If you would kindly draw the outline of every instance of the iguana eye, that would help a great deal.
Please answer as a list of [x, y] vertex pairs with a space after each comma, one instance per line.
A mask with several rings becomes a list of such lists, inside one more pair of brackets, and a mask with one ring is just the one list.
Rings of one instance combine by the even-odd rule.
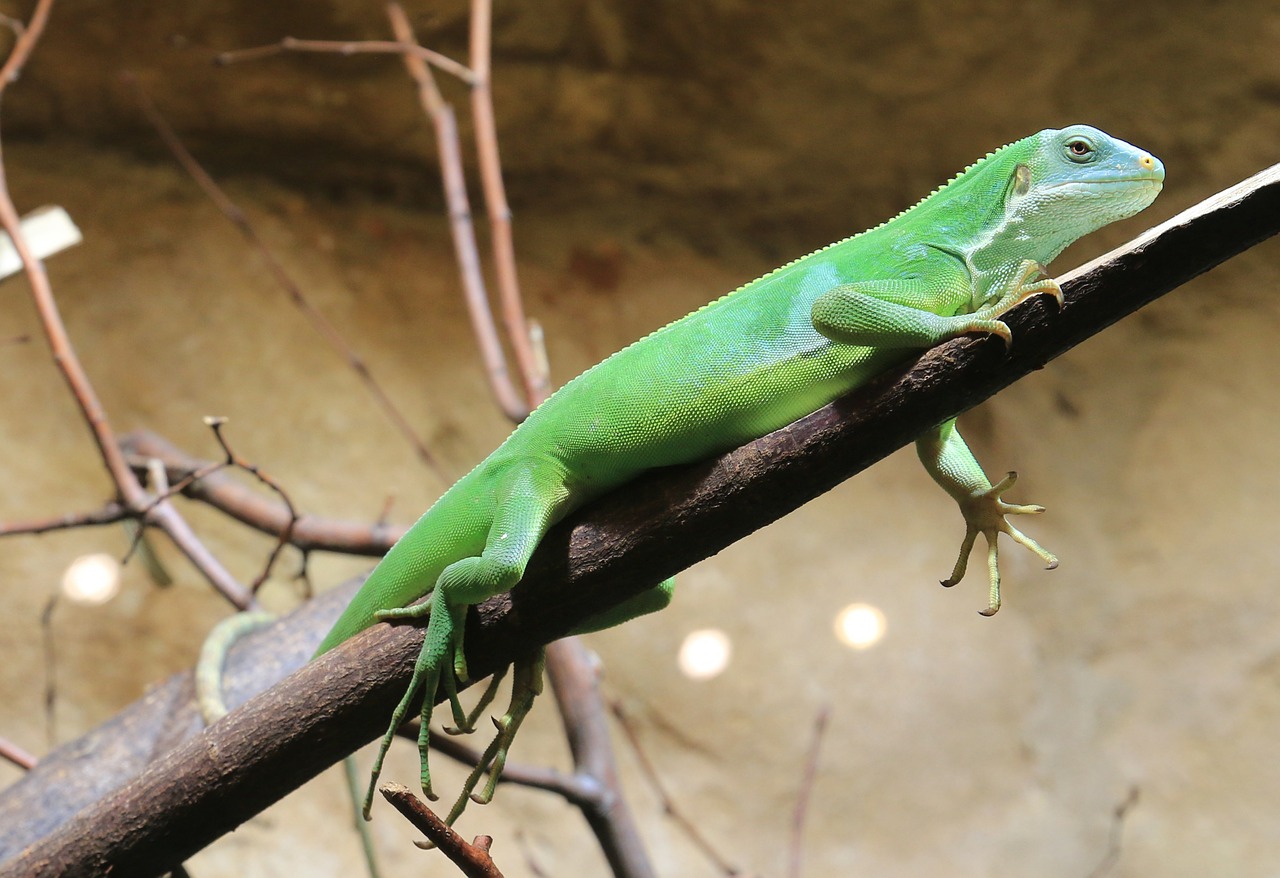
[[1090, 142], [1081, 138], [1076, 138], [1066, 143], [1065, 147], [1068, 158], [1075, 162], [1082, 162], [1090, 160], [1094, 154], [1094, 147]]

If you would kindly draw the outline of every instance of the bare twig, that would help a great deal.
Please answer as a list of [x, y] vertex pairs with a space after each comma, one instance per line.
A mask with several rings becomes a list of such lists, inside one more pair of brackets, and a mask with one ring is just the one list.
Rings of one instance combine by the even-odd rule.
[[134, 517], [134, 513], [126, 506], [113, 500], [97, 510], [78, 513], [70, 513], [45, 518], [14, 522], [0, 523], [0, 537], [15, 535], [35, 535], [60, 530], [113, 524]]
[[24, 770], [31, 770], [37, 763], [37, 758], [20, 746], [5, 738], [0, 737], [0, 758]]
[[[523, 406], [518, 406], [489, 306], [480, 271], [452, 108], [445, 103], [426, 64], [405, 55], [405, 66], [417, 85], [421, 104], [433, 121], [458, 261], [474, 329], [496, 398], [507, 415], [517, 422], [550, 394], [550, 380], [540, 326], [526, 322], [517, 278], [510, 212], [503, 185], [490, 87], [491, 3], [487, 0], [471, 0], [470, 53], [473, 73], [471, 102], [486, 211], [490, 219], [494, 264], [505, 327], [523, 383]], [[565, 778], [557, 772], [546, 772], [540, 780], [556, 784], [560, 794], [579, 796], [575, 800], [596, 835], [616, 877], [645, 878], [654, 874], [619, 782], [596, 676], [579, 640], [571, 636], [546, 647], [547, 669], [575, 762], [572, 788], [563, 786]], [[409, 22], [398, 2], [388, 2], [387, 11], [395, 36], [402, 42], [417, 42]]]
[[591, 797], [578, 803], [616, 877], [649, 878], [655, 874], [622, 788], [613, 752], [607, 718], [599, 688], [599, 672], [579, 637], [569, 637], [548, 646], [546, 657], [547, 674], [559, 710], [575, 768], [575, 774], [581, 785], [592, 792]]
[[43, 653], [44, 679], [44, 707], [46, 739], [47, 747], [51, 750], [56, 744], [55, 711], [57, 694], [56, 685], [56, 649], [52, 629], [53, 615], [58, 603], [59, 593], [55, 591], [46, 602], [41, 615], [41, 629]]
[[[104, 410], [72, 346], [59, 312], [42, 262], [34, 256], [22, 231], [18, 214], [9, 194], [4, 164], [0, 161], [0, 222], [12, 240], [30, 283], [33, 297], [47, 339], [55, 360], [87, 421], [107, 469], [126, 499], [135, 500], [142, 494], [141, 489], [116, 447]], [[43, 31], [53, 0], [39, 0], [29, 25], [20, 35], [0, 72], [0, 95], [16, 79]]]
[[[148, 431], [138, 431], [123, 436], [120, 441], [130, 465], [136, 469], [145, 468], [149, 460], [158, 459], [164, 464], [169, 481], [185, 496], [205, 503], [241, 522], [271, 536], [280, 537], [290, 526], [293, 516], [288, 506], [270, 500], [232, 479], [225, 473], [226, 461], [210, 462], [191, 457], [158, 435]], [[289, 532], [288, 542], [305, 554], [317, 550], [357, 555], [382, 556], [407, 529], [381, 521], [370, 523], [339, 520], [305, 515], [297, 518]]]
[[419, 457], [443, 481], [448, 481], [446, 474], [425, 443], [372, 374], [366, 362], [347, 342], [340, 332], [310, 301], [257, 231], [241, 208], [235, 204], [187, 149], [143, 89], [135, 76], [128, 72], [121, 74], [122, 81], [133, 90], [138, 105], [177, 161], [236, 228], [251, 247], [256, 250], [277, 283], [335, 353], [342, 357], [364, 385], [384, 414], [411, 445]]
[[16, 38], [20, 38], [26, 30], [26, 24], [20, 19], [3, 14], [0, 14], [0, 25], [11, 30]]
[[[106, 414], [69, 338], [42, 262], [34, 256], [22, 231], [17, 211], [9, 193], [4, 165], [0, 159], [0, 224], [9, 235], [30, 283], [33, 300], [54, 360], [73, 395], [90, 430], [106, 468], [124, 504], [140, 518], [149, 498], [118, 448]], [[162, 528], [199, 571], [221, 592], [242, 609], [252, 604], [252, 597], [200, 542], [173, 508], [160, 507], [144, 520]], [[0, 72], [0, 94], [16, 78], [44, 28], [53, 0], [39, 0], [30, 23], [20, 36]]]
[[[443, 188], [446, 199], [451, 232], [470, 318], [491, 387], [502, 411], [512, 420], [518, 422], [528, 415], [531, 406], [514, 387], [490, 308], [483, 278], [467, 192], [455, 117], [452, 107], [443, 99], [427, 65], [415, 55], [407, 54], [402, 56], [407, 70], [417, 85], [420, 103], [432, 121], [436, 137]], [[402, 42], [413, 42], [414, 38], [409, 21], [398, 4], [390, 3], [386, 9], [394, 32]]]
[[218, 417], [209, 417], [204, 420], [213, 432], [217, 441], [225, 454], [227, 463], [250, 474], [276, 494], [280, 499], [288, 513], [288, 521], [280, 531], [277, 541], [270, 554], [262, 572], [255, 578], [250, 587], [255, 593], [262, 584], [268, 578], [275, 563], [285, 546], [289, 544], [294, 530], [300, 517], [288, 494], [278, 482], [255, 464], [250, 463], [236, 455], [228, 443], [222, 429], [226, 423], [226, 418]]
[[493, 862], [489, 854], [492, 839], [488, 836], [478, 836], [469, 844], [448, 826], [406, 787], [400, 784], [388, 783], [381, 786], [380, 790], [385, 798], [455, 864], [467, 878], [502, 878], [502, 874]]
[[472, 0], [470, 27], [470, 61], [474, 79], [471, 85], [472, 114], [481, 180], [491, 231], [491, 244], [497, 285], [507, 333], [517, 365], [524, 380], [527, 396], [535, 407], [550, 393], [550, 380], [545, 365], [545, 356], [539, 356], [531, 337], [530, 327], [525, 317], [516, 269], [511, 210], [507, 201], [501, 168], [495, 118], [490, 85], [492, 0]]
[[223, 52], [215, 58], [216, 63], [223, 65], [266, 58], [290, 52], [332, 54], [347, 56], [358, 54], [389, 54], [410, 57], [434, 66], [468, 84], [474, 83], [474, 73], [465, 66], [442, 54], [423, 47], [413, 41], [332, 41], [284, 37], [279, 43], [244, 49]]
[[1090, 874], [1089, 878], [1104, 878], [1112, 869], [1118, 861], [1122, 851], [1122, 839], [1125, 820], [1130, 810], [1139, 802], [1139, 788], [1135, 785], [1130, 787], [1124, 800], [1114, 808], [1108, 836], [1108, 849], [1099, 864]]
[[[594, 779], [582, 774], [567, 774], [546, 766], [506, 762], [499, 783], [533, 788], [555, 793], [577, 807], [589, 806], [602, 799], [602, 787]], [[463, 765], [474, 768], [482, 758], [482, 752], [462, 742], [458, 737], [446, 735], [432, 735], [429, 742], [431, 749]], [[416, 742], [418, 722], [411, 722], [397, 730], [397, 736]]]
[[680, 827], [691, 841], [722, 875], [736, 876], [745, 874], [720, 854], [702, 834], [695, 823], [681, 811], [669, 793], [649, 759], [631, 722], [621, 702], [615, 699], [610, 701], [609, 706], [630, 744], [640, 768], [660, 802], [664, 812]]
[[792, 878], [802, 878], [803, 840], [807, 811], [817, 774], [818, 763], [825, 731], [829, 720], [830, 707], [825, 705], [819, 711], [814, 724], [813, 737], [797, 797], [797, 801], [793, 813], [788, 876]]
[[16, 39], [9, 56], [0, 70], [0, 96], [9, 84], [17, 80], [46, 25], [54, 0], [38, 0], [29, 22], [24, 25], [20, 20], [6, 16], [5, 24], [15, 32]]

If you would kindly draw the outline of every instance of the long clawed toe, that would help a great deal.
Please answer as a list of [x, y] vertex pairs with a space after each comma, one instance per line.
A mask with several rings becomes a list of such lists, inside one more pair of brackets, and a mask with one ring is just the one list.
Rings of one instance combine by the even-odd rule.
[[1017, 472], [1009, 472], [1000, 482], [978, 495], [962, 506], [966, 521], [966, 532], [959, 555], [950, 577], [940, 583], [945, 587], [955, 586], [966, 573], [968, 559], [973, 550], [978, 534], [982, 534], [987, 544], [987, 563], [989, 587], [988, 607], [979, 611], [982, 616], [993, 616], [1001, 607], [998, 537], [1002, 532], [1043, 560], [1048, 570], [1058, 567], [1058, 558], [1008, 522], [1006, 516], [1017, 514], [1041, 514], [1046, 508], [1037, 504], [1010, 504], [1003, 501], [1000, 496], [1014, 486], [1017, 480]]

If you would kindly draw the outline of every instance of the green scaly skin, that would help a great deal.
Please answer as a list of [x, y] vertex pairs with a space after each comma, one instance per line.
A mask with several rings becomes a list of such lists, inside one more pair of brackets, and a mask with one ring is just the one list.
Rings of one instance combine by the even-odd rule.
[[[791, 262], [638, 341], [564, 385], [521, 424], [501, 446], [444, 494], [385, 556], [318, 649], [320, 654], [380, 620], [431, 615], [410, 688], [396, 711], [373, 770], [370, 798], [391, 736], [404, 720], [415, 693], [425, 692], [420, 743], [423, 791], [431, 797], [426, 731], [437, 686], [443, 681], [459, 730], [471, 726], [456, 697], [457, 681], [467, 678], [461, 633], [467, 608], [516, 585], [546, 529], [573, 510], [649, 469], [708, 458], [784, 426], [869, 380], [912, 350], [925, 349], [968, 333], [1012, 337], [999, 316], [1033, 295], [1062, 295], [1044, 267], [1076, 239], [1149, 206], [1162, 188], [1164, 166], [1149, 154], [1089, 126], [1039, 132], [995, 151], [889, 222]], [[962, 551], [946, 586], [959, 582], [978, 533], [987, 541], [990, 596], [984, 615], [994, 614], [1000, 605], [997, 537], [1002, 531], [1055, 567], [1057, 559], [1007, 523], [1006, 515], [1043, 512], [1043, 507], [1006, 504], [1000, 497], [1014, 482], [1013, 473], [993, 488], [950, 420], [917, 440], [919, 455], [930, 475], [957, 501], [967, 523]], [[670, 580], [583, 627], [594, 631], [666, 606], [673, 586]], [[526, 680], [518, 690], [490, 753], [492, 778], [539, 684]], [[429, 593], [433, 600], [413, 607], [407, 605]], [[536, 664], [523, 675], [541, 679]]]

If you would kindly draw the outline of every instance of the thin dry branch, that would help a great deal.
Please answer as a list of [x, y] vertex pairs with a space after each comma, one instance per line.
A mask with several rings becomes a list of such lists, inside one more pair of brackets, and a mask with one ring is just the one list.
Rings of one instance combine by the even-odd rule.
[[817, 775], [817, 771], [822, 744], [830, 715], [830, 707], [825, 705], [820, 710], [814, 722], [813, 735], [792, 817], [788, 874], [789, 878], [801, 878], [803, 872], [804, 832], [809, 805]]
[[15, 32], [16, 39], [8, 57], [0, 71], [0, 96], [7, 86], [18, 79], [22, 70], [39, 40], [46, 25], [54, 0], [38, 0], [30, 21], [24, 24], [19, 20], [5, 15], [5, 24]]
[[507, 201], [500, 160], [497, 130], [490, 85], [492, 0], [472, 0], [469, 43], [471, 67], [474, 78], [471, 84], [471, 104], [477, 154], [487, 215], [490, 223], [492, 256], [505, 326], [517, 365], [525, 384], [527, 397], [535, 407], [550, 393], [550, 380], [544, 356], [536, 349], [530, 326], [525, 316], [516, 267], [511, 210]]
[[446, 824], [406, 787], [400, 784], [388, 783], [379, 788], [387, 800], [437, 847], [469, 878], [503, 878], [493, 861], [488, 853], [493, 839], [488, 836], [477, 836], [473, 843], [468, 843]]
[[387, 54], [411, 57], [436, 67], [468, 84], [474, 82], [474, 73], [465, 66], [442, 54], [423, 47], [412, 40], [392, 41], [332, 41], [284, 37], [279, 43], [223, 52], [216, 57], [215, 62], [221, 65], [257, 60], [287, 53], [316, 53], [349, 56], [359, 54]]
[[169, 482], [186, 497], [202, 502], [263, 533], [279, 538], [288, 530], [288, 543], [302, 552], [323, 551], [378, 557], [386, 553], [406, 528], [379, 521], [368, 523], [301, 515], [294, 522], [290, 507], [265, 497], [234, 480], [226, 473], [223, 462], [210, 462], [192, 457], [151, 431], [137, 431], [123, 436], [120, 441], [128, 461], [135, 470], [145, 470], [149, 460], [159, 460], [164, 466]]
[[1123, 850], [1123, 831], [1126, 820], [1130, 811], [1139, 802], [1139, 787], [1135, 785], [1130, 787], [1124, 800], [1113, 809], [1112, 818], [1108, 834], [1108, 843], [1107, 850], [1100, 862], [1090, 874], [1089, 878], [1105, 878], [1119, 860]]
[[609, 704], [615, 718], [628, 740], [639, 766], [651, 789], [657, 796], [664, 812], [681, 830], [690, 841], [716, 869], [721, 874], [727, 876], [737, 876], [745, 873], [722, 856], [702, 833], [694, 820], [684, 814], [666, 788], [658, 772], [650, 761], [635, 729], [621, 702], [614, 700]]
[[[452, 108], [443, 99], [427, 65], [406, 54], [403, 62], [418, 88], [420, 102], [435, 126], [445, 191], [465, 297], [491, 385], [501, 408], [517, 422], [548, 396], [550, 385], [545, 353], [533, 342], [533, 329], [526, 322], [516, 274], [510, 211], [505, 198], [489, 86], [491, 9], [488, 0], [473, 0], [471, 14], [471, 61], [478, 74], [472, 85], [472, 104], [487, 212], [491, 221], [494, 258], [504, 321], [523, 383], [524, 401], [512, 384], [490, 309], [479, 264]], [[580, 796], [575, 800], [595, 833], [615, 875], [628, 878], [646, 878], [654, 874], [621, 788], [597, 686], [580, 682], [593, 677], [585, 649], [576, 638], [565, 638], [547, 646], [547, 670], [570, 742], [575, 764], [573, 791]], [[386, 9], [396, 38], [403, 42], [417, 42], [410, 24], [399, 3], [390, 2]], [[549, 772], [541, 779], [565, 795], [564, 778], [558, 772]]]
[[280, 484], [260, 467], [241, 458], [232, 449], [223, 431], [227, 419], [222, 417], [207, 417], [205, 421], [212, 431], [225, 456], [225, 463], [249, 474], [279, 497], [287, 513], [287, 521], [280, 531], [276, 542], [263, 569], [251, 584], [250, 589], [256, 592], [269, 576], [274, 565], [285, 546], [290, 544], [292, 534], [300, 517], [288, 494]]
[[133, 91], [139, 107], [181, 167], [186, 171], [261, 258], [278, 285], [331, 349], [343, 359], [360, 380], [383, 413], [413, 448], [420, 459], [444, 482], [450, 481], [443, 469], [420, 436], [372, 373], [364, 359], [346, 340], [333, 323], [314, 306], [260, 235], [245, 213], [226, 193], [188, 150], [143, 89], [135, 76], [127, 72], [121, 75], [121, 80]]
[[[18, 213], [9, 192], [4, 164], [0, 158], [0, 224], [9, 235], [29, 281], [33, 300], [54, 361], [73, 395], [90, 430], [105, 467], [123, 503], [141, 523], [160, 527], [206, 579], [241, 610], [253, 605], [253, 597], [207, 549], [177, 512], [166, 503], [146, 512], [152, 500], [125, 461], [117, 445], [105, 411], [81, 363], [65, 327], [43, 264], [33, 253], [22, 231]], [[53, 0], [39, 0], [30, 23], [22, 32], [0, 72], [0, 94], [16, 79], [44, 29]]]
[[133, 517], [134, 513], [125, 505], [114, 501], [106, 504], [100, 509], [85, 512], [64, 514], [29, 520], [0, 523], [0, 537], [16, 535], [36, 535], [61, 530], [114, 524]]
[[547, 675], [559, 710], [575, 768], [575, 774], [583, 788], [591, 790], [594, 795], [579, 804], [615, 875], [647, 878], [655, 873], [650, 863], [619, 779], [603, 702], [599, 689], [599, 675], [579, 637], [561, 639], [548, 647], [546, 655]]
[[0, 737], [0, 758], [24, 770], [31, 770], [37, 763], [37, 758], [20, 746], [5, 738]]
[[[514, 386], [494, 321], [485, 287], [466, 186], [455, 114], [452, 107], [443, 98], [428, 67], [416, 55], [404, 54], [403, 60], [409, 74], [416, 84], [420, 103], [433, 124], [437, 146], [442, 184], [446, 200], [451, 233], [469, 315], [489, 382], [499, 406], [506, 416], [516, 422], [523, 420], [533, 406]], [[408, 19], [398, 4], [390, 3], [386, 9], [394, 32], [401, 42], [417, 45]]]

